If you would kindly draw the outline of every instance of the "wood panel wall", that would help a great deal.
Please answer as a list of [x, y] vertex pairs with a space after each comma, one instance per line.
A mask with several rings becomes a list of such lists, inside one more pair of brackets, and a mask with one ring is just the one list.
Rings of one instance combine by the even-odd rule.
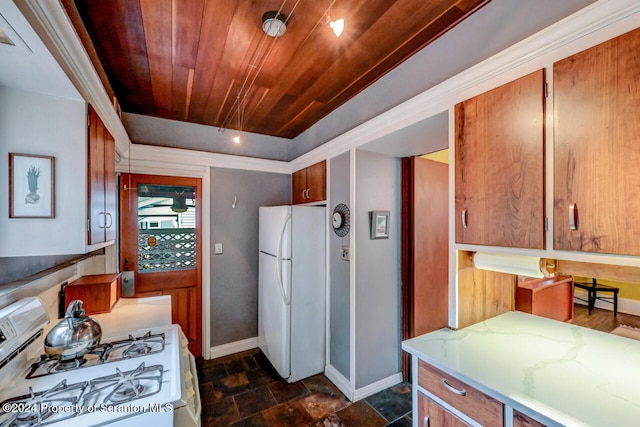
[[472, 252], [458, 251], [458, 329], [477, 323], [515, 309], [515, 284], [516, 276], [508, 274], [476, 269], [473, 264]]

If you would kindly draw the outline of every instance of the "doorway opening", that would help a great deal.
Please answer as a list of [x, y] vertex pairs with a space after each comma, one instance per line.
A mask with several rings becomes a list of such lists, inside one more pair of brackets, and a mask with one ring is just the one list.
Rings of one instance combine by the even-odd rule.
[[145, 297], [167, 295], [171, 296], [172, 322], [178, 324], [189, 341], [189, 351], [197, 357], [202, 356], [202, 183], [200, 178], [130, 174], [122, 173], [120, 179], [120, 258], [120, 272], [131, 271], [134, 276], [133, 297]]

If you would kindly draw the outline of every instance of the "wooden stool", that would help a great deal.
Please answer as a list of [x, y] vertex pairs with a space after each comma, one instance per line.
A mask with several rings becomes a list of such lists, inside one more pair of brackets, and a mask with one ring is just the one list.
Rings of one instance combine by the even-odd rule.
[[[586, 290], [588, 293], [588, 300], [586, 301], [580, 298], [576, 297], [578, 299], [587, 302], [589, 314], [590, 316], [595, 305], [596, 299], [613, 304], [614, 308], [614, 316], [617, 316], [618, 300], [618, 296], [619, 288], [600, 284], [597, 284], [597, 279], [593, 278], [591, 283], [582, 283], [576, 282], [574, 286]], [[599, 296], [597, 292], [610, 292], [613, 296]]]

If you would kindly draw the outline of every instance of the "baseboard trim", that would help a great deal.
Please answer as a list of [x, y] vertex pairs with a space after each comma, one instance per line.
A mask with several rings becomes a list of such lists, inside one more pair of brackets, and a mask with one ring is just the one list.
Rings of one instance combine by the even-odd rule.
[[213, 359], [256, 348], [260, 345], [257, 337], [247, 339], [213, 347], [211, 347], [209, 353], [210, 359]]
[[[632, 314], [630, 315], [640, 316], [640, 301], [636, 300], [629, 299], [623, 298], [618, 298], [618, 312], [621, 313]], [[588, 295], [587, 291], [575, 289], [574, 295], [578, 298], [585, 300], [586, 301], [574, 300], [574, 302], [584, 305], [587, 305], [586, 300], [588, 299]], [[595, 307], [598, 308], [613, 311], [613, 305], [606, 302], [600, 300], [596, 300]], [[610, 293], [606, 295], [611, 295]]]
[[350, 381], [339, 372], [336, 368], [329, 364], [325, 366], [325, 376], [351, 401], [353, 401], [353, 390], [351, 387]]
[[402, 373], [397, 373], [366, 386], [355, 390], [353, 394], [353, 402], [363, 399], [376, 393], [383, 390], [402, 382]]

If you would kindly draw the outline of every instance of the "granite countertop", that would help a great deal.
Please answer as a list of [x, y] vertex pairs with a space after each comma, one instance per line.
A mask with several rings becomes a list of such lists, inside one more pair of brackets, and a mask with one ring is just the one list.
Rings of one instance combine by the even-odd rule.
[[637, 426], [640, 422], [640, 341], [630, 339], [520, 312], [509, 312], [457, 331], [443, 329], [402, 342], [404, 350], [449, 373], [520, 411], [531, 415], [533, 411], [546, 417], [548, 423], [567, 426]]

